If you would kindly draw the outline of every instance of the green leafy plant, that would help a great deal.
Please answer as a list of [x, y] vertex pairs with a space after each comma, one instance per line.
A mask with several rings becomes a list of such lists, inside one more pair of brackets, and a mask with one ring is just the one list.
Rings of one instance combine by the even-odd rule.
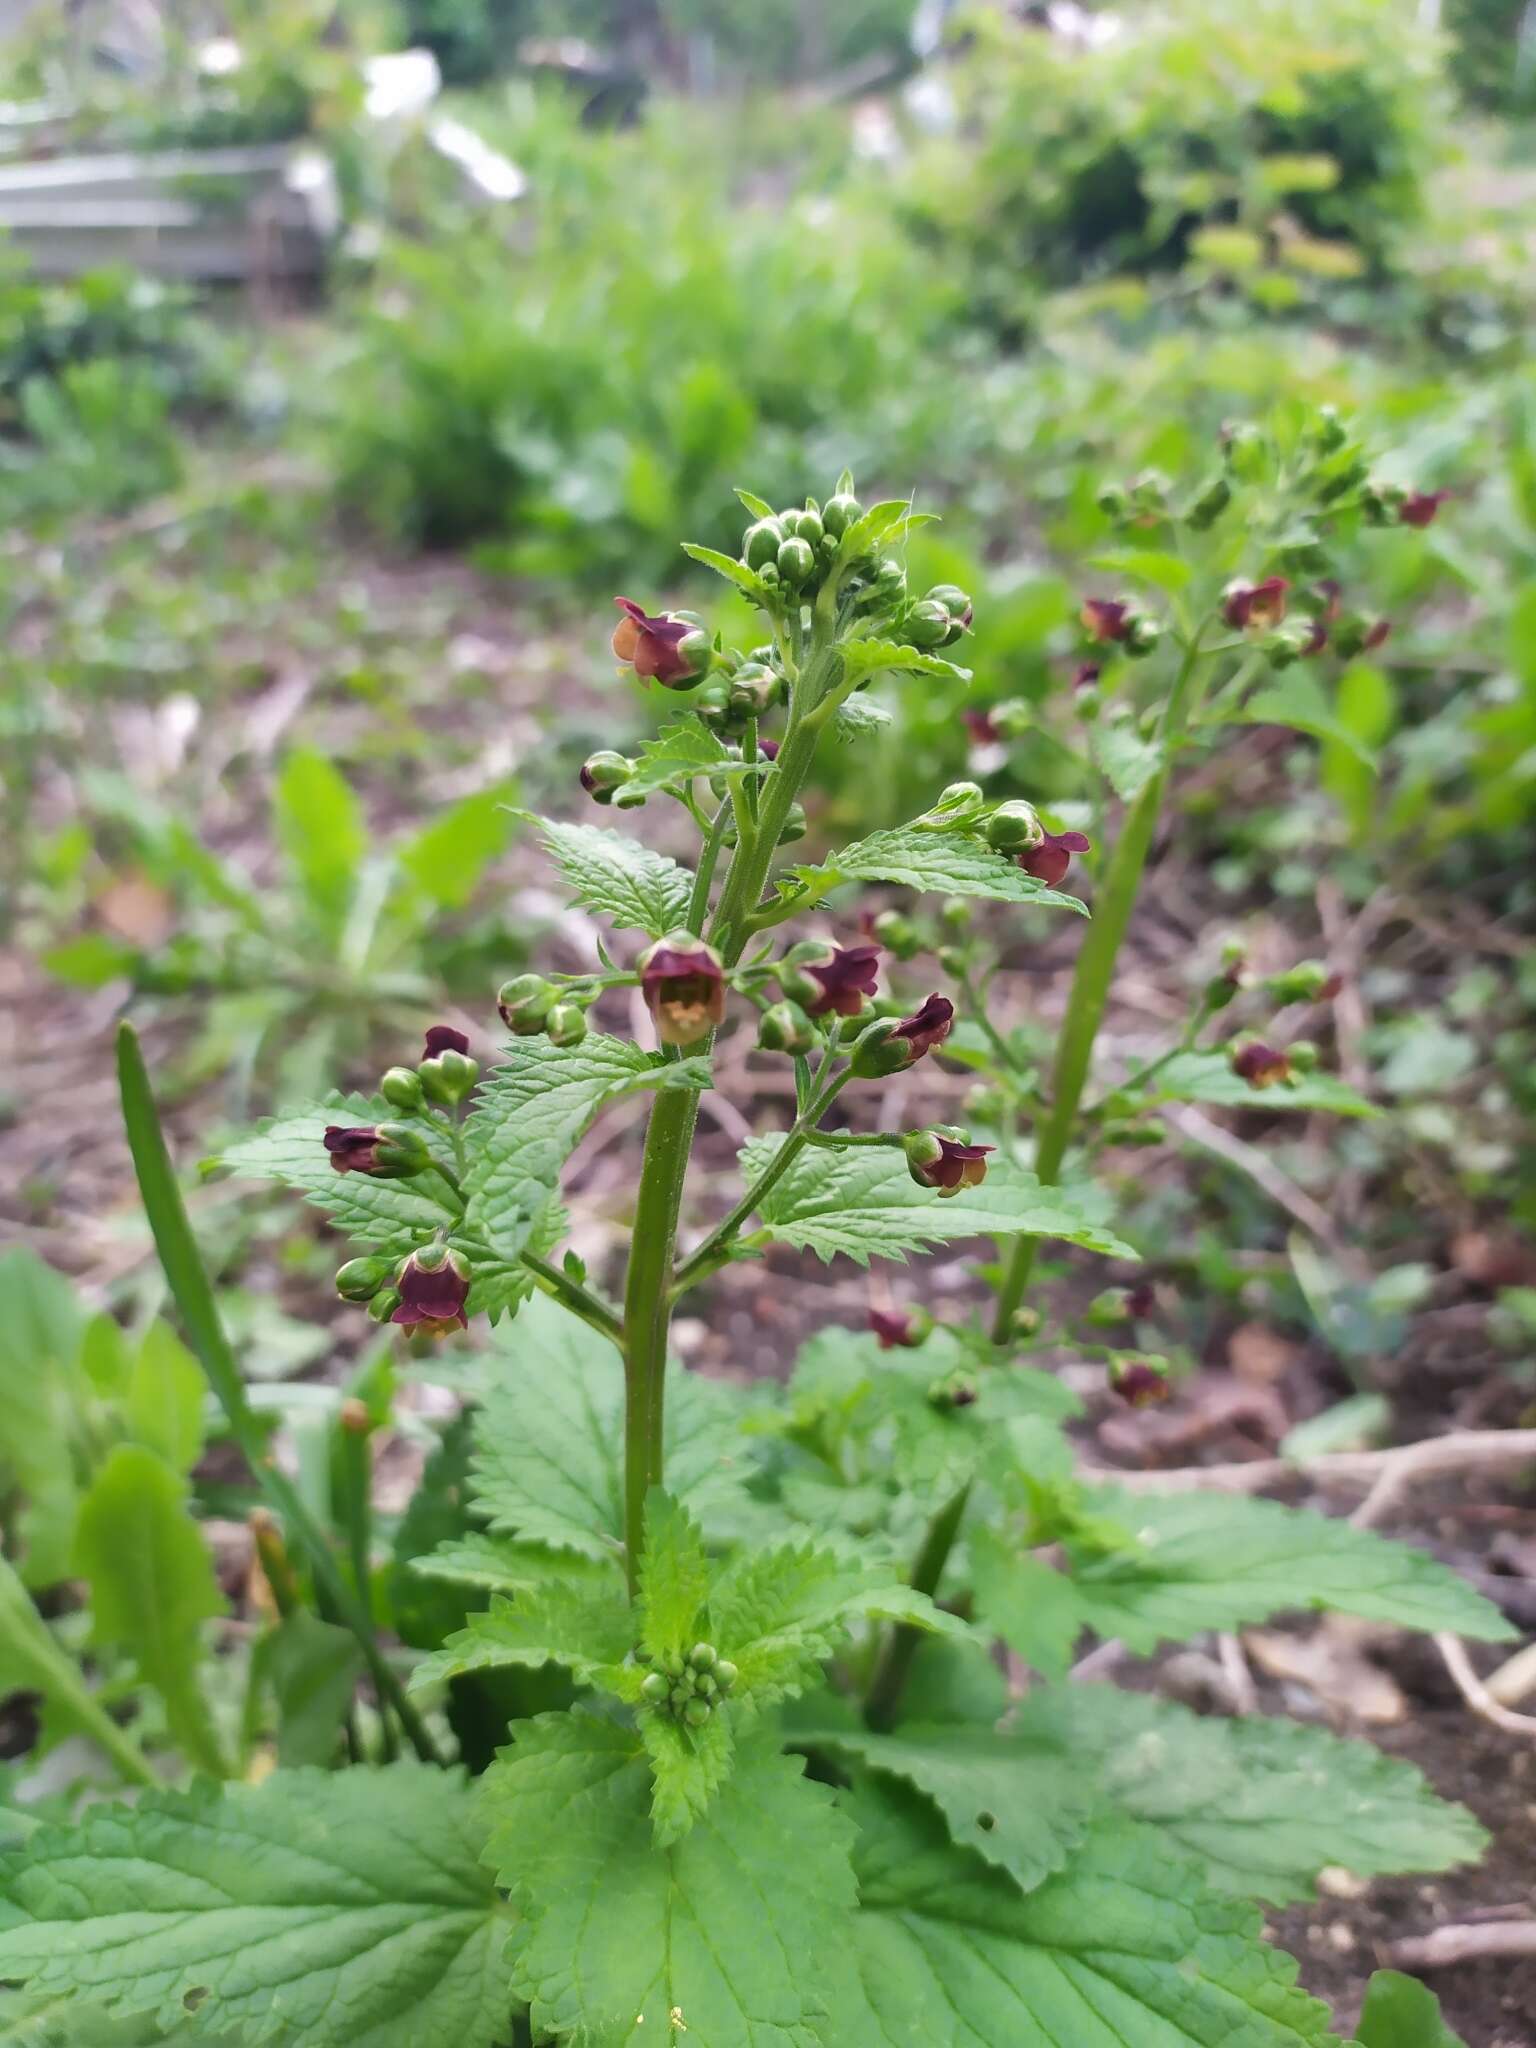
[[[403, 1684], [370, 1594], [264, 1445], [197, 1257], [132, 1030], [119, 1044], [124, 1107], [141, 1189], [183, 1324], [274, 1517], [370, 1668], [381, 1726], [418, 1757], [339, 1777], [281, 1768], [259, 1784], [172, 1791], [33, 1830], [0, 1868], [0, 1980], [177, 2036], [497, 2048], [518, 2040], [784, 2048], [913, 2041], [1338, 2048], [1326, 2014], [1262, 1937], [1255, 1902], [1304, 1897], [1322, 1868], [1443, 1869], [1477, 1854], [1482, 1832], [1405, 1766], [1311, 1728], [1201, 1722], [1181, 1708], [1065, 1679], [1085, 1630], [1141, 1650], [1303, 1607], [1498, 1640], [1501, 1615], [1435, 1558], [1315, 1514], [1225, 1495], [1135, 1495], [1081, 1477], [1064, 1431], [1076, 1397], [1022, 1359], [1024, 1297], [1039, 1240], [1134, 1259], [1073, 1150], [1103, 1001], [1174, 764], [1188, 736], [1243, 715], [1263, 668], [1308, 659], [1270, 549], [1323, 550], [1335, 523], [1392, 515], [1340, 424], [1323, 417], [1285, 447], [1234, 435], [1230, 474], [1199, 489], [1245, 575], [1209, 591], [1200, 573], [1146, 542], [1113, 568], [1173, 591], [1165, 625], [1139, 599], [1088, 599], [1083, 629], [1148, 678], [1150, 760], [1112, 830], [1030, 1169], [950, 1126], [884, 1129], [859, 1114], [957, 1045], [956, 1004], [938, 988], [882, 993], [879, 945], [784, 931], [873, 884], [1001, 904], [1013, 918], [1075, 919], [1070, 836], [961, 785], [904, 825], [800, 863], [798, 806], [830, 733], [863, 724], [868, 684], [954, 679], [972, 608], [955, 586], [909, 590], [901, 554], [918, 515], [901, 499], [861, 505], [846, 473], [827, 500], [779, 509], [750, 493], [740, 553], [690, 550], [751, 599], [767, 637], [743, 655], [690, 620], [621, 599], [614, 652], [680, 707], [639, 756], [594, 755], [582, 783], [609, 810], [665, 797], [699, 826], [692, 867], [611, 828], [544, 820], [543, 842], [581, 907], [628, 937], [602, 943], [588, 972], [514, 977], [498, 997], [512, 1043], [484, 1078], [464, 1033], [436, 1026], [417, 1065], [390, 1068], [374, 1097], [332, 1097], [229, 1146], [226, 1164], [299, 1190], [356, 1243], [337, 1287], [425, 1353], [482, 1314], [495, 1327], [469, 1423], [446, 1438], [397, 1537], [393, 1613], [427, 1654]], [[984, 1235], [1006, 1248], [991, 1329], [900, 1314], [811, 1337], [781, 1392], [744, 1393], [668, 1361], [672, 1313], [723, 1267], [780, 1244], [863, 1262]], [[740, 1199], [682, 1248], [695, 1126], [719, 1035], [744, 1016], [795, 1077], [793, 1120], [743, 1148]], [[638, 1095], [648, 1108], [622, 1291], [611, 1299], [562, 1242], [564, 1162], [606, 1105]], [[656, 1027], [654, 1051], [591, 1024], [614, 991], [638, 991]], [[1010, 1699], [999, 1640], [1038, 1676]], [[453, 1742], [477, 1776], [429, 1770]]]

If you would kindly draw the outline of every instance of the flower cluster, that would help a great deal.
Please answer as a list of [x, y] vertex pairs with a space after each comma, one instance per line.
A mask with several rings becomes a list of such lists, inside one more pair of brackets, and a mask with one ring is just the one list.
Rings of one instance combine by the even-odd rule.
[[[641, 1699], [649, 1706], [693, 1728], [701, 1728], [732, 1690], [739, 1674], [734, 1663], [720, 1657], [713, 1645], [700, 1641], [685, 1655], [669, 1653], [654, 1659], [654, 1665], [640, 1684]], [[648, 1664], [652, 1661], [643, 1650], [637, 1652], [637, 1661]]]

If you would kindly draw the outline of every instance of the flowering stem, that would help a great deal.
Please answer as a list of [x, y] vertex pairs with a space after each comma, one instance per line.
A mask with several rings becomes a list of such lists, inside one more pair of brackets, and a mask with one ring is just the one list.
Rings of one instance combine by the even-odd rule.
[[[893, 1725], [911, 1665], [925, 1632], [907, 1623], [899, 1623], [887, 1635], [864, 1706], [867, 1726], [880, 1733]], [[932, 1597], [936, 1591], [968, 1504], [970, 1489], [968, 1482], [941, 1508], [929, 1526], [911, 1572], [910, 1583], [913, 1589]]]
[[[1037, 1139], [1035, 1171], [1042, 1184], [1055, 1185], [1073, 1132], [1118, 954], [1132, 916], [1166, 792], [1173, 746], [1181, 735], [1189, 692], [1200, 654], [1200, 632], [1195, 633], [1188, 645], [1167, 704], [1163, 722], [1164, 760], [1131, 808], [1107, 866], [1088, 931], [1078, 957], [1067, 1012], [1057, 1044], [1051, 1106]], [[1030, 1282], [1039, 1239], [1021, 1236], [1016, 1242], [998, 1295], [992, 1332], [994, 1342], [1005, 1343]]]
[[724, 836], [733, 814], [731, 803], [727, 800], [721, 803], [709, 828], [703, 846], [692, 892], [686, 921], [689, 930], [696, 934], [701, 933], [708, 909], [709, 896], [715, 870], [724, 841]]

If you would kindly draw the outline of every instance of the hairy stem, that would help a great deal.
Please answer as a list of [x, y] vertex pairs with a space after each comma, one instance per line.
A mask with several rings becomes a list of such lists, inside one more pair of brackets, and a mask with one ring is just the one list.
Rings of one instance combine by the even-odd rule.
[[[865, 1705], [866, 1725], [880, 1733], [893, 1726], [910, 1668], [925, 1631], [903, 1622], [895, 1626], [886, 1638]], [[966, 1510], [971, 1489], [967, 1483], [940, 1510], [928, 1528], [910, 1576], [911, 1587], [931, 1597], [935, 1593]]]

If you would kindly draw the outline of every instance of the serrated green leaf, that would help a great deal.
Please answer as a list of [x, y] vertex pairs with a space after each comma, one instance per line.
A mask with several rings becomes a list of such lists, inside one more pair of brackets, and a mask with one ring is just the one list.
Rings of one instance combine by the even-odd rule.
[[937, 655], [902, 643], [884, 639], [867, 638], [845, 642], [839, 650], [842, 682], [852, 684], [881, 673], [910, 673], [963, 682], [970, 680], [971, 672]]
[[855, 1900], [848, 1860], [849, 1828], [823, 1787], [806, 1783], [797, 1764], [759, 1746], [745, 1753], [707, 1811], [678, 1843], [663, 1847], [652, 1839], [652, 1769], [633, 1732], [586, 1715], [547, 1715], [515, 1725], [513, 1745], [483, 1779], [492, 1861], [521, 1914], [512, 1941], [516, 1989], [531, 2002], [534, 2032], [577, 2038], [584, 2048], [651, 2048], [655, 2042], [684, 2041], [699, 2048], [819, 2048], [826, 1977]]
[[[534, 1297], [509, 1335], [505, 1368], [475, 1420], [474, 1484], [481, 1507], [495, 1529], [519, 1533], [525, 1540], [607, 1561], [620, 1552], [623, 1536], [623, 1373], [614, 1348], [595, 1332], [543, 1297]], [[751, 1468], [739, 1424], [740, 1400], [726, 1386], [674, 1368], [669, 1375], [665, 1416], [668, 1485], [709, 1530], [714, 1510], [730, 1511]]]
[[[993, 1165], [982, 1185], [947, 1198], [915, 1185], [899, 1151], [865, 1147], [842, 1150], [813, 1148], [802, 1154], [764, 1199], [759, 1214], [771, 1237], [816, 1252], [824, 1261], [841, 1252], [865, 1266], [873, 1256], [903, 1261], [908, 1251], [958, 1239], [1023, 1234], [1059, 1239], [1111, 1256], [1134, 1259], [1138, 1256], [1091, 1214], [1089, 1201], [1077, 1190], [1043, 1186], [1034, 1175], [1007, 1162]], [[741, 1154], [742, 1173], [750, 1181], [762, 1173], [780, 1142], [776, 1137], [750, 1141]]]
[[863, 695], [853, 695], [836, 706], [832, 719], [832, 731], [837, 738], [844, 741], [853, 741], [888, 729], [893, 723], [893, 712]]
[[1418, 1769], [1382, 1755], [1373, 1745], [1287, 1721], [1259, 1718], [1230, 1720], [1198, 1715], [1176, 1704], [1105, 1685], [1078, 1684], [1033, 1690], [1020, 1705], [1010, 1726], [1057, 1753], [1058, 1769], [1130, 1817], [1155, 1826], [1203, 1867], [1207, 1882], [1219, 1890], [1281, 1906], [1310, 1897], [1319, 1871], [1335, 1865], [1360, 1875], [1440, 1870], [1476, 1860], [1487, 1843], [1485, 1831], [1465, 1808], [1437, 1799]]
[[431, 1767], [403, 1763], [342, 1773], [278, 1772], [259, 1786], [196, 1787], [188, 1794], [151, 1793], [135, 1807], [92, 1806], [76, 1828], [42, 1829], [0, 1865], [0, 1893], [29, 1917], [0, 1931], [0, 1976], [25, 1981], [35, 1994], [70, 1993], [124, 2015], [145, 2014], [170, 2025], [195, 2006], [198, 2031], [235, 2033], [251, 2044], [299, 2041], [313, 2048], [495, 2048], [508, 2037], [512, 1999], [501, 1954], [508, 1921], [480, 1859], [485, 1840], [473, 1794], [459, 1777]]
[[462, 1182], [465, 1204], [462, 1229], [469, 1243], [478, 1238], [502, 1261], [514, 1261], [530, 1244], [570, 1153], [603, 1107], [627, 1094], [650, 1088], [709, 1086], [709, 1063], [701, 1059], [667, 1062], [628, 1041], [594, 1033], [573, 1047], [558, 1047], [545, 1038], [518, 1040], [481, 1086], [464, 1129], [468, 1159]]
[[552, 1580], [594, 1587], [609, 1580], [615, 1568], [611, 1562], [590, 1560], [568, 1551], [559, 1551], [481, 1531], [471, 1531], [411, 1560], [413, 1569], [422, 1575], [479, 1589], [513, 1595], [537, 1588]]
[[[1177, 1055], [1156, 1073], [1142, 1100], [1151, 1107], [1164, 1102], [1196, 1102], [1254, 1110], [1259, 1112], [1320, 1111], [1346, 1116], [1371, 1117], [1380, 1114], [1376, 1107], [1337, 1077], [1316, 1071], [1257, 1089], [1233, 1071], [1228, 1056], [1220, 1052], [1194, 1051]], [[1135, 1080], [1127, 1084], [1127, 1092], [1136, 1093]]]
[[195, 1767], [218, 1777], [226, 1770], [201, 1683], [201, 1624], [226, 1612], [204, 1541], [188, 1510], [186, 1481], [154, 1452], [138, 1444], [118, 1444], [100, 1468], [83, 1500], [76, 1538], [75, 1566], [90, 1587], [94, 1636], [132, 1656], [141, 1678], [160, 1694], [172, 1735]]
[[842, 534], [835, 560], [838, 568], [844, 567], [882, 543], [899, 537], [908, 525], [916, 523], [909, 500], [893, 499], [878, 502], [864, 510]]
[[368, 846], [367, 828], [355, 793], [330, 760], [314, 749], [302, 748], [289, 752], [278, 775], [272, 806], [276, 836], [310, 903], [330, 925], [338, 927], [344, 917]]
[[653, 1784], [651, 1812], [654, 1840], [663, 1849], [681, 1841], [706, 1812], [729, 1777], [734, 1760], [735, 1746], [731, 1710], [718, 1706], [699, 1727], [681, 1724], [671, 1715], [645, 1708], [637, 1715], [637, 1725], [651, 1764]]
[[534, 818], [545, 846], [583, 907], [611, 919], [617, 927], [638, 929], [657, 939], [684, 924], [691, 899], [693, 876], [669, 856], [653, 851], [631, 836], [603, 827]]
[[645, 1537], [639, 1575], [642, 1643], [653, 1658], [685, 1654], [698, 1638], [698, 1620], [709, 1591], [710, 1571], [699, 1527], [676, 1501], [660, 1488], [652, 1488], [645, 1503]]
[[1229, 716], [1239, 722], [1285, 726], [1331, 742], [1345, 749], [1367, 768], [1375, 770], [1375, 754], [1357, 733], [1339, 719], [1320, 682], [1307, 670], [1299, 667], [1259, 690]]
[[[24, 1991], [0, 1991], [0, 2048], [164, 2048], [174, 2035], [145, 2018], [118, 2019], [98, 2007], [89, 2006], [65, 1994], [31, 1994]], [[188, 2039], [185, 2027], [174, 2038]]]
[[792, 873], [814, 900], [841, 883], [855, 880], [892, 882], [922, 891], [1068, 909], [1087, 915], [1080, 900], [1048, 887], [978, 839], [957, 832], [921, 832], [905, 827], [876, 833], [843, 849], [821, 867], [796, 867]]
[[1369, 1981], [1357, 2035], [1358, 2048], [1466, 2048], [1466, 2043], [1445, 2024], [1437, 1997], [1422, 1982], [1393, 1970], [1375, 1971]]
[[471, 1615], [464, 1628], [449, 1636], [443, 1648], [419, 1663], [410, 1681], [413, 1692], [429, 1688], [470, 1671], [555, 1664], [568, 1668], [579, 1683], [591, 1683], [605, 1667], [619, 1663], [631, 1647], [632, 1623], [622, 1584], [616, 1576], [608, 1583], [564, 1584], [556, 1580], [520, 1593], [513, 1600], [494, 1594], [488, 1611]]
[[[432, 1173], [405, 1180], [377, 1179], [362, 1173], [337, 1174], [332, 1168], [322, 1140], [327, 1125], [371, 1125], [392, 1112], [359, 1096], [337, 1096], [327, 1103], [266, 1119], [253, 1133], [224, 1147], [217, 1162], [243, 1177], [275, 1180], [299, 1193], [356, 1242], [387, 1254], [403, 1254], [430, 1237], [453, 1214], [442, 1185]], [[441, 1200], [429, 1191], [439, 1187]]]
[[863, 1785], [849, 1803], [861, 1829], [855, 1852], [862, 1907], [843, 1950], [829, 2040], [865, 2048], [908, 2048], [916, 2041], [964, 2042], [967, 2048], [1340, 2048], [1323, 2008], [1295, 1987], [1295, 1963], [1262, 1941], [1258, 1913], [1246, 1904], [1207, 1892], [1152, 1832], [1121, 1823], [1097, 1825], [1065, 1869], [1025, 1895], [1002, 1873], [948, 1840], [942, 1820], [918, 1795], [888, 1781]]
[[1122, 802], [1132, 804], [1164, 766], [1167, 756], [1166, 747], [1157, 740], [1144, 737], [1132, 723], [1100, 719], [1091, 729], [1090, 750], [1094, 761]]
[[766, 761], [748, 763], [724, 746], [711, 730], [695, 719], [673, 724], [641, 747], [630, 779], [623, 787], [627, 798], [678, 788], [700, 775], [741, 777], [765, 772]]
[[739, 559], [728, 556], [713, 548], [693, 543], [682, 543], [683, 552], [734, 584], [756, 604], [765, 608], [772, 607], [778, 592], [763, 582], [760, 576]]
[[1007, 1873], [1023, 1891], [1030, 1890], [1064, 1867], [1084, 1838], [1095, 1803], [1091, 1779], [1066, 1767], [1060, 1742], [1010, 1730], [905, 1721], [895, 1733], [797, 1727], [793, 1740], [850, 1757], [870, 1770], [908, 1783], [940, 1812], [952, 1840], [973, 1850], [986, 1862]]
[[[1271, 1501], [1201, 1492], [1135, 1495], [1095, 1489], [1082, 1497], [1087, 1510], [1122, 1524], [1134, 1535], [1133, 1547], [1100, 1555], [1067, 1543], [1069, 1570], [1057, 1576], [1047, 1620], [1043, 1598], [1046, 1567], [1039, 1559], [1008, 1558], [1005, 1543], [991, 1557], [984, 1542], [976, 1546], [976, 1591], [979, 1610], [1017, 1650], [1047, 1672], [1058, 1672], [1082, 1628], [1122, 1641], [1134, 1654], [1148, 1653], [1164, 1640], [1182, 1640], [1209, 1629], [1237, 1629], [1288, 1611], [1329, 1608], [1406, 1628], [1450, 1631], [1483, 1640], [1508, 1640], [1514, 1632], [1494, 1607], [1455, 1573], [1418, 1549], [1305, 1509], [1291, 1509]], [[1026, 1640], [1017, 1639], [1021, 1608], [1027, 1611]]]
[[774, 508], [758, 495], [741, 487], [734, 487], [734, 493], [743, 506], [756, 519], [774, 516]]

